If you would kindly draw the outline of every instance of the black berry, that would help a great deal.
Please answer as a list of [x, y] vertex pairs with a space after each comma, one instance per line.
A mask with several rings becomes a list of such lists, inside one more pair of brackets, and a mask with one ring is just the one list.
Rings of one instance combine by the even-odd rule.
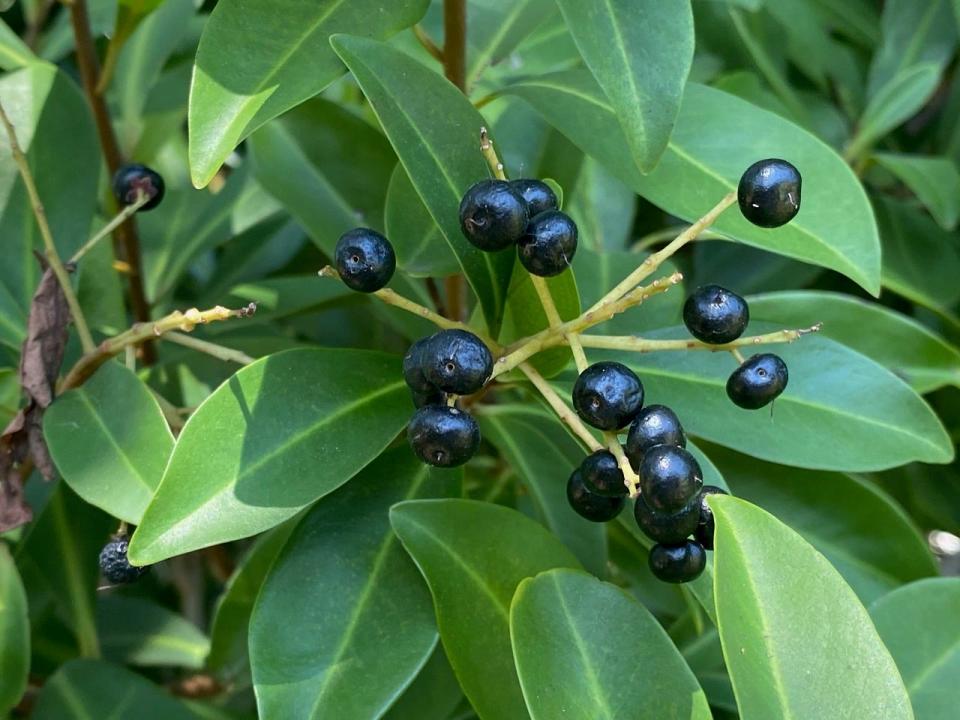
[[593, 453], [585, 458], [580, 467], [580, 471], [584, 485], [592, 492], [599, 495], [610, 497], [624, 497], [627, 493], [624, 477], [616, 458], [610, 451], [601, 450]]
[[738, 189], [738, 199], [741, 212], [747, 220], [756, 225], [766, 228], [774, 228], [779, 227], [791, 221], [800, 209], [802, 180], [798, 169], [787, 161], [780, 159], [766, 159], [753, 164], [746, 171], [741, 178]]
[[112, 188], [117, 201], [124, 207], [135, 203], [140, 192], [151, 198], [137, 211], [148, 211], [159, 205], [165, 195], [165, 184], [161, 175], [152, 169], [141, 164], [127, 164], [119, 167], [112, 179]]
[[645, 453], [651, 448], [662, 444], [686, 447], [686, 437], [678, 417], [670, 408], [662, 405], [651, 405], [642, 409], [630, 425], [626, 445], [626, 454], [634, 470], [638, 469]]
[[649, 554], [649, 567], [653, 574], [660, 580], [671, 583], [684, 583], [694, 580], [703, 572], [706, 562], [706, 554], [704, 548], [698, 543], [691, 541], [673, 545], [661, 544], [654, 545]]
[[661, 513], [649, 507], [642, 495], [635, 501], [634, 512], [636, 521], [641, 530], [653, 541], [663, 543], [681, 543], [697, 530], [700, 514], [700, 502], [697, 496], [679, 511], [672, 513]]
[[335, 263], [341, 279], [347, 286], [356, 291], [370, 293], [380, 290], [390, 281], [396, 268], [396, 258], [392, 246], [384, 236], [374, 230], [366, 228], [356, 228], [342, 235], [335, 248]]
[[533, 218], [540, 213], [558, 209], [559, 205], [556, 195], [549, 185], [537, 179], [518, 179], [510, 182], [511, 187], [522, 196], [526, 204], [529, 218]]
[[403, 376], [412, 393], [427, 394], [436, 390], [427, 380], [424, 374], [424, 361], [423, 354], [428, 344], [430, 338], [421, 338], [412, 344], [403, 358]]
[[754, 355], [742, 363], [729, 377], [726, 386], [727, 395], [734, 404], [745, 409], [760, 409], [776, 399], [786, 388], [789, 377], [787, 366], [781, 358], [774, 354], [767, 353]]
[[703, 342], [717, 345], [729, 343], [740, 337], [746, 328], [749, 320], [749, 310], [746, 301], [738, 295], [718, 285], [709, 285], [699, 288], [687, 298], [683, 310], [683, 322], [692, 335]]
[[698, 523], [694, 534], [695, 540], [701, 544], [706, 550], [714, 550], [715, 520], [711, 509], [708, 504], [706, 499], [709, 495], [718, 494], [728, 494], [724, 489], [715, 486], [705, 485], [702, 489], [699, 497], [698, 508]]
[[104, 578], [112, 584], [124, 584], [134, 582], [149, 570], [149, 566], [135, 566], [130, 564], [127, 556], [129, 539], [124, 533], [113, 537], [102, 549], [99, 556], [99, 565]]
[[559, 211], [554, 210], [541, 213], [531, 220], [524, 234], [518, 241], [518, 256], [522, 264], [531, 274], [543, 277], [555, 276], [567, 269], [573, 260], [577, 247], [578, 231], [576, 225], [570, 217]]
[[464, 464], [475, 454], [480, 442], [480, 433], [478, 425], [471, 415], [456, 408], [446, 406], [428, 405], [417, 410], [410, 422], [407, 435], [409, 444], [417, 456], [425, 463], [438, 467], [454, 467]]
[[490, 252], [504, 249], [517, 242], [523, 234], [529, 219], [525, 199], [508, 182], [499, 180], [483, 180], [471, 186], [461, 200], [459, 214], [462, 232], [471, 243], [481, 250]]
[[461, 395], [471, 394], [481, 389], [493, 372], [493, 357], [486, 345], [476, 335], [463, 330], [451, 329], [441, 331], [430, 337], [421, 352], [423, 376], [429, 385], [444, 392]]
[[588, 520], [595, 522], [604, 522], [614, 519], [620, 512], [625, 502], [625, 497], [610, 497], [597, 494], [589, 490], [584, 483], [580, 470], [578, 469], [570, 476], [567, 486], [567, 496], [570, 506], [580, 515]]
[[611, 431], [620, 429], [630, 423], [640, 410], [643, 404], [644, 390], [639, 378], [626, 366], [617, 362], [605, 361], [593, 364], [584, 370], [577, 379], [572, 394], [573, 404], [577, 413], [585, 422], [598, 429]]
[[661, 445], [652, 448], [646, 452], [638, 470], [639, 481], [642, 494], [651, 509], [663, 513], [674, 513], [680, 511], [696, 497], [702, 486], [702, 471], [697, 461], [686, 449], [668, 445]]

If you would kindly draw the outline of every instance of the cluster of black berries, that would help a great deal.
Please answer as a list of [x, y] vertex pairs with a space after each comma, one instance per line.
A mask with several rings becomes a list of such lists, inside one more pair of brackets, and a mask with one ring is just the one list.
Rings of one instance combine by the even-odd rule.
[[141, 206], [138, 211], [148, 211], [159, 205], [165, 195], [165, 184], [161, 175], [152, 169], [142, 164], [127, 164], [119, 167], [112, 179], [112, 189], [116, 199], [121, 206], [129, 206], [136, 202], [141, 192], [150, 199]]
[[102, 549], [99, 556], [99, 564], [103, 577], [112, 584], [126, 584], [136, 581], [149, 570], [149, 566], [135, 566], [130, 564], [127, 554], [128, 552], [129, 538], [126, 533], [117, 533]]
[[408, 441], [417, 456], [425, 463], [439, 467], [454, 467], [466, 462], [475, 454], [480, 442], [480, 431], [475, 419], [466, 411], [455, 406], [457, 396], [469, 395], [479, 391], [489, 379], [493, 370], [493, 357], [486, 345], [475, 335], [467, 331], [449, 328], [417, 341], [409, 349], [403, 360], [403, 376], [411, 391], [417, 409], [408, 427]]
[[531, 274], [543, 277], [557, 276], [570, 265], [577, 249], [578, 229], [572, 219], [558, 209], [558, 199], [550, 187], [544, 182], [534, 179], [522, 179], [511, 181], [491, 179], [478, 182], [467, 191], [460, 204], [459, 213], [462, 233], [478, 249], [488, 252], [496, 252], [516, 244], [519, 261]]

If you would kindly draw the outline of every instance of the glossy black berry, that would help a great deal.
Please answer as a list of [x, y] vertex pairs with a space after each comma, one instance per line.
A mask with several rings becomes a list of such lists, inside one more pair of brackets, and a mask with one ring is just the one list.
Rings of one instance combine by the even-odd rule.
[[518, 241], [518, 256], [522, 264], [529, 273], [542, 277], [550, 277], [562, 273], [571, 264], [577, 248], [578, 236], [577, 226], [569, 216], [556, 210], [540, 213], [531, 220], [524, 234]]
[[634, 508], [634, 513], [636, 521], [641, 530], [651, 539], [660, 543], [681, 543], [696, 531], [700, 517], [700, 502], [697, 496], [679, 511], [672, 513], [664, 513], [654, 510], [648, 506], [642, 495], [637, 498]]
[[787, 366], [781, 358], [774, 354], [767, 353], [754, 355], [742, 363], [729, 377], [726, 386], [727, 395], [734, 404], [745, 409], [760, 409], [776, 399], [786, 388], [789, 377]]
[[500, 180], [484, 180], [475, 184], [466, 192], [460, 204], [459, 213], [461, 229], [468, 241], [481, 250], [490, 252], [504, 249], [516, 243], [524, 233], [529, 219], [525, 199], [508, 182]]
[[619, 514], [625, 502], [625, 497], [610, 497], [597, 494], [589, 490], [584, 483], [579, 469], [572, 473], [567, 483], [567, 496], [570, 506], [580, 515], [588, 520], [595, 522], [605, 522], [613, 519]]
[[632, 467], [637, 470], [646, 452], [651, 448], [662, 444], [686, 447], [686, 437], [678, 417], [671, 409], [663, 405], [650, 405], [642, 409], [630, 425], [626, 445], [626, 453]]
[[424, 353], [430, 338], [421, 338], [412, 344], [403, 358], [403, 377], [408, 386], [413, 393], [426, 394], [437, 390], [427, 380], [424, 374]]
[[119, 204], [123, 206], [133, 205], [141, 192], [152, 198], [139, 208], [138, 212], [151, 210], [161, 203], [165, 193], [165, 184], [161, 175], [152, 169], [141, 164], [127, 164], [119, 167], [112, 179], [112, 186], [113, 192]]
[[384, 236], [374, 230], [366, 228], [357, 228], [347, 232], [340, 237], [335, 249], [335, 263], [341, 279], [347, 286], [356, 291], [370, 293], [380, 290], [390, 281], [396, 268], [396, 257], [392, 246]]
[[644, 390], [639, 378], [626, 366], [617, 362], [604, 361], [593, 364], [584, 370], [577, 379], [572, 394], [573, 404], [577, 413], [585, 422], [598, 429], [611, 431], [620, 429], [628, 425], [639, 412], [643, 404]]
[[125, 535], [115, 535], [102, 549], [99, 556], [99, 565], [104, 578], [112, 584], [124, 584], [134, 582], [149, 570], [149, 566], [137, 566], [131, 565], [127, 557], [129, 538]]
[[662, 581], [672, 583], [684, 583], [696, 579], [704, 570], [706, 563], [706, 552], [700, 544], [693, 541], [687, 541], [679, 544], [657, 544], [651, 548], [649, 556], [649, 567], [653, 574]]
[[741, 178], [738, 189], [738, 199], [741, 212], [747, 220], [756, 225], [766, 228], [777, 228], [789, 222], [796, 216], [800, 208], [802, 179], [796, 167], [783, 159], [766, 159], [753, 164], [746, 171]]
[[696, 498], [702, 486], [702, 472], [698, 462], [686, 449], [668, 445], [659, 445], [648, 450], [641, 461], [638, 471], [641, 493], [652, 510], [664, 513], [674, 513], [679, 511]]
[[718, 285], [707, 285], [699, 288], [687, 298], [683, 310], [683, 321], [692, 336], [703, 342], [716, 345], [729, 343], [740, 337], [746, 328], [749, 320], [749, 310], [746, 301], [738, 295]]
[[454, 467], [464, 464], [475, 454], [480, 442], [479, 426], [470, 414], [453, 407], [430, 405], [417, 410], [410, 422], [407, 435], [409, 444], [415, 453], [423, 462], [438, 467]]
[[422, 351], [422, 365], [424, 377], [430, 386], [448, 393], [463, 395], [474, 393], [482, 388], [493, 372], [493, 357], [486, 345], [475, 335], [464, 330], [452, 329], [441, 331], [430, 337]]
[[549, 185], [537, 179], [518, 179], [510, 182], [511, 187], [522, 196], [526, 204], [529, 218], [533, 218], [537, 215], [548, 210], [558, 210], [559, 204], [556, 195]]
[[706, 499], [709, 495], [720, 494], [729, 494], [724, 490], [716, 486], [706, 485], [702, 488], [697, 505], [698, 505], [698, 523], [694, 533], [695, 540], [701, 544], [706, 550], [714, 550], [714, 544], [715, 522], [712, 510], [709, 506]]
[[624, 477], [616, 458], [610, 451], [601, 450], [588, 455], [581, 464], [580, 471], [585, 486], [592, 492], [599, 495], [611, 497], [624, 497], [627, 493]]

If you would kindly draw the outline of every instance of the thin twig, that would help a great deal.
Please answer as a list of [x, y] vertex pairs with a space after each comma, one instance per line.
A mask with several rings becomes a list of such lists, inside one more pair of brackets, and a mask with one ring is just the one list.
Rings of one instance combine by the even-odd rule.
[[467, 23], [466, 0], [444, 0], [443, 18], [444, 22], [444, 45], [442, 53], [442, 59], [446, 78], [464, 93], [466, 89], [466, 57]]
[[136, 201], [132, 204], [124, 207], [123, 210], [93, 236], [74, 254], [70, 260], [71, 264], [76, 263], [98, 243], [105, 237], [109, 235], [121, 224], [128, 218], [134, 214], [145, 204], [150, 201], [151, 196], [144, 192], [138, 190], [138, 196]]
[[486, 127], [480, 127], [480, 150], [490, 169], [495, 178], [499, 180], [506, 180], [505, 167], [498, 157]]
[[443, 52], [434, 42], [422, 27], [421, 25], [417, 24], [413, 26], [413, 32], [416, 38], [429, 54], [437, 60], [442, 63], [444, 62], [444, 56]]
[[551, 407], [555, 413], [591, 451], [603, 450], [603, 447], [583, 424], [579, 418], [563, 401], [556, 392], [536, 369], [528, 363], [520, 363], [519, 368], [537, 389]]
[[738, 348], [744, 347], [793, 342], [805, 335], [818, 332], [822, 326], [821, 322], [807, 328], [776, 331], [760, 335], [742, 337], [730, 343], [719, 345], [713, 345], [694, 339], [663, 340], [651, 339], [634, 336], [606, 336], [580, 335], [580, 342], [586, 347], [604, 349], [621, 350], [640, 353], [683, 350], [726, 351], [732, 352]]
[[256, 359], [240, 351], [177, 332], [171, 331], [163, 334], [162, 339], [197, 351], [211, 356], [221, 360], [246, 365], [253, 363]]
[[84, 352], [90, 352], [95, 348], [95, 344], [71, 283], [69, 275], [63, 264], [55, 245], [46, 216], [28, 161], [19, 144], [15, 130], [1, 102], [0, 104], [0, 118], [8, 136], [14, 161], [17, 166], [30, 200], [31, 204], [45, 247], [45, 256], [61, 287], [79, 336]]
[[636, 498], [639, 494], [639, 477], [630, 464], [620, 443], [619, 437], [616, 432], [604, 432], [604, 438], [608, 449], [616, 458], [619, 466], [624, 477], [624, 483], [631, 498]]

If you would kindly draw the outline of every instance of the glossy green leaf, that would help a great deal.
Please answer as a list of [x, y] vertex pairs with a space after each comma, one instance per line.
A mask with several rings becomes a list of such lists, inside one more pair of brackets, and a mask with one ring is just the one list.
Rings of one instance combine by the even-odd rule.
[[892, 173], [907, 186], [928, 209], [940, 225], [947, 230], [955, 228], [960, 217], [960, 172], [953, 160], [944, 157], [911, 155], [891, 153], [874, 153], [873, 159]]
[[875, 294], [879, 291], [880, 257], [876, 226], [868, 200], [857, 178], [834, 151], [812, 135], [780, 117], [723, 92], [689, 82], [674, 132], [658, 168], [643, 176], [629, 162], [629, 150], [614, 111], [592, 78], [581, 70], [545, 76], [511, 86], [505, 91], [523, 97], [571, 140], [644, 197], [671, 214], [691, 221], [700, 217], [736, 187], [744, 170], [755, 160], [767, 157], [784, 157], [796, 164], [803, 176], [803, 203], [799, 215], [788, 225], [775, 230], [762, 229], [748, 223], [735, 208], [724, 213], [713, 226], [720, 233], [750, 245], [837, 270]]
[[13, 70], [24, 66], [34, 61], [35, 57], [32, 51], [10, 27], [7, 23], [0, 19], [0, 69], [7, 70]]
[[910, 518], [891, 499], [872, 484], [848, 475], [805, 471], [765, 463], [718, 448], [711, 448], [711, 457], [719, 463], [735, 495], [762, 507], [798, 533], [829, 560], [866, 605], [904, 583], [937, 574], [937, 567], [925, 541]]
[[117, 4], [116, 23], [110, 41], [106, 62], [111, 62], [111, 56], [118, 52], [124, 46], [128, 39], [142, 22], [162, 4], [165, 0], [118, 0]]
[[155, 397], [143, 382], [131, 371], [118, 362], [108, 362], [85, 384], [58, 397], [44, 415], [44, 436], [58, 470], [72, 489], [86, 501], [127, 522], [138, 524], [160, 481], [174, 445], [173, 437]]
[[556, 14], [556, 8], [552, 0], [517, 0], [507, 3], [496, 0], [472, 0], [468, 5], [468, 51], [466, 81], [469, 90], [488, 68], [505, 60], [527, 35], [552, 14]]
[[375, 37], [385, 38], [417, 22], [425, 12], [429, 0], [397, 0], [387, 5], [369, 0], [323, 0], [307, 3], [290, 0], [228, 0], [217, 4], [207, 23], [199, 45], [190, 97], [189, 120], [191, 178], [198, 188], [206, 185], [232, 150], [241, 140], [267, 121], [321, 91], [343, 73], [343, 67], [329, 46], [328, 38], [336, 32], [353, 32]]
[[714, 496], [709, 501], [716, 517], [715, 592], [719, 633], [742, 720], [778, 718], [817, 719], [829, 717], [913, 719], [910, 702], [897, 668], [860, 601], [829, 562], [796, 533], [759, 508], [735, 497]]
[[823, 323], [822, 334], [876, 361], [908, 383], [918, 392], [928, 392], [946, 385], [960, 386], [960, 351], [941, 337], [913, 319], [882, 306], [839, 293], [812, 291], [793, 291], [750, 296], [749, 301], [751, 319], [762, 322], [775, 323], [787, 328], [807, 327], [814, 322]]
[[456, 707], [463, 698], [463, 694], [441, 645], [438, 643], [430, 657], [411, 684], [407, 688], [404, 693], [382, 718], [386, 720], [448, 720]]
[[[793, 344], [772, 346], [768, 349], [782, 357], [790, 369], [789, 385], [771, 408], [751, 412], [733, 406], [725, 393], [726, 380], [735, 367], [732, 358], [708, 352], [668, 352], [644, 354], [591, 353], [591, 359], [614, 358], [629, 365], [640, 377], [650, 398], [663, 398], [677, 411], [690, 433], [762, 459], [806, 468], [855, 471], [893, 467], [914, 460], [944, 464], [953, 458], [953, 448], [938, 417], [908, 385], [874, 361], [827, 338], [813, 335]], [[677, 329], [657, 334], [683, 338], [683, 330]], [[774, 328], [756, 322], [751, 331], [763, 332]]]
[[523, 581], [517, 589], [510, 609], [510, 629], [517, 670], [532, 720], [550, 720], [563, 717], [589, 717], [597, 720], [683, 718], [709, 720], [712, 716], [703, 690], [664, 630], [648, 610], [621, 589], [580, 572], [558, 568]]
[[642, 173], [654, 169], [665, 150], [679, 111], [685, 83], [692, 63], [694, 47], [693, 15], [689, 3], [654, 0], [559, 0], [558, 4], [583, 58], [602, 88], [619, 120], [634, 160]]
[[465, 693], [482, 718], [523, 718], [526, 711], [511, 651], [508, 620], [509, 605], [517, 586], [522, 580], [554, 567], [578, 567], [578, 563], [556, 538], [537, 523], [508, 508], [469, 500], [430, 500], [400, 503], [391, 509], [391, 522], [395, 531], [425, 577], [433, 596], [438, 626], [445, 651]]
[[37, 720], [90, 720], [94, 718], [116, 718], [135, 716], [140, 720], [199, 720], [200, 716], [191, 711], [186, 705], [143, 677], [119, 666], [97, 660], [74, 660], [63, 665], [44, 685], [31, 716]]
[[607, 568], [606, 542], [603, 524], [589, 522], [572, 510], [566, 496], [566, 484], [570, 475], [586, 456], [586, 452], [552, 414], [534, 403], [502, 405], [489, 408], [479, 415], [483, 437], [495, 445], [517, 473], [534, 502], [539, 518], [578, 558], [585, 567], [595, 574], [603, 576]]
[[114, 594], [99, 597], [97, 605], [96, 616], [103, 656], [110, 661], [138, 666], [171, 666], [199, 669], [203, 666], [210, 647], [210, 642], [200, 629], [178, 614], [161, 606], [143, 599]]
[[910, 697], [917, 720], [936, 720], [949, 717], [955, 712], [960, 695], [956, 680], [960, 669], [960, 578], [931, 578], [902, 587], [881, 598], [870, 606], [870, 614], [882, 639], [896, 662]]
[[27, 600], [20, 577], [5, 544], [0, 541], [0, 713], [5, 713], [18, 704], [27, 686], [27, 678], [30, 665], [30, 631], [27, 610]]
[[257, 312], [248, 325], [265, 323], [271, 324], [282, 318], [300, 314], [317, 312], [340, 304], [350, 298], [356, 298], [355, 294], [342, 283], [319, 278], [315, 274], [299, 275], [284, 277], [273, 277], [246, 283], [233, 287], [225, 296], [228, 306], [244, 306], [251, 302], [257, 303]]
[[448, 276], [460, 271], [460, 265], [436, 223], [415, 189], [402, 165], [398, 164], [391, 177], [387, 193], [385, 213], [386, 234], [395, 248], [398, 267], [412, 276]]
[[399, 501], [459, 493], [458, 474], [431, 469], [420, 462], [405, 444], [381, 456], [347, 486], [316, 505], [299, 524], [274, 564], [261, 590], [250, 621], [250, 658], [261, 717], [343, 718], [379, 718], [410, 682], [435, 648], [436, 630], [428, 590], [390, 527], [388, 508]]
[[488, 328], [493, 335], [499, 333], [515, 252], [509, 249], [498, 253], [485, 253], [474, 247], [463, 237], [459, 224], [458, 211], [461, 198], [472, 184], [488, 176], [488, 171], [478, 148], [480, 128], [485, 124], [482, 117], [456, 88], [433, 71], [401, 52], [381, 43], [357, 37], [337, 36], [332, 41], [334, 48], [348, 66], [370, 102], [411, 181], [445, 237], [479, 299]]
[[408, 392], [400, 374], [399, 357], [366, 351], [310, 348], [293, 350], [266, 357], [242, 369], [210, 396], [192, 416], [181, 433], [161, 483], [130, 544], [131, 559], [144, 565], [205, 546], [252, 535], [279, 524], [313, 501], [340, 486], [382, 451], [408, 421], [410, 412]]
[[16, 415], [20, 405], [21, 389], [19, 382], [19, 375], [17, 370], [12, 368], [0, 368], [0, 423], [5, 427], [10, 420]]
[[[573, 189], [571, 202], [565, 210], [577, 223], [583, 250], [588, 249], [596, 251], [621, 251], [626, 249], [631, 239], [636, 212], [636, 197], [632, 190], [594, 159], [586, 158], [579, 176], [577, 187]], [[582, 263], [578, 255], [575, 272], [580, 273]]]

